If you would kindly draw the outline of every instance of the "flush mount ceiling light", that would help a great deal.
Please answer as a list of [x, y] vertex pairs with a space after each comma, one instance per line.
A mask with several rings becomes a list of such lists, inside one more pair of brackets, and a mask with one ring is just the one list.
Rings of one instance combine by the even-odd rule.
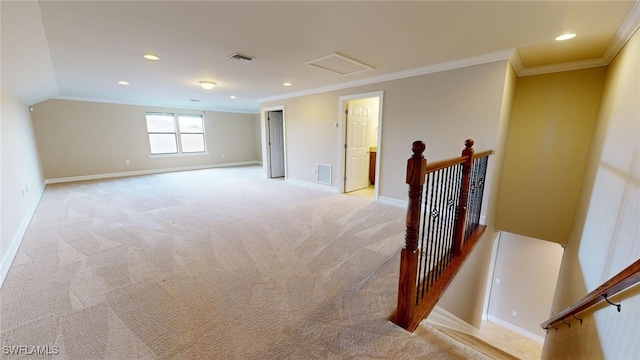
[[153, 61], [158, 61], [160, 58], [157, 56], [153, 54], [145, 54], [144, 57], [145, 59]]
[[291, 86], [292, 86], [292, 83], [286, 82], [282, 84], [284, 85], [282, 86], [288, 86], [286, 87]]
[[577, 34], [569, 33], [568, 34], [564, 34], [559, 36], [554, 39], [557, 41], [563, 41], [567, 40], [572, 39], [577, 36], [575, 35]]
[[230, 98], [232, 99], [236, 99], [237, 97], [233, 95], [231, 95]]
[[215, 82], [207, 81], [199, 81], [200, 86], [204, 89], [209, 90], [213, 89], [216, 85], [216, 83]]
[[130, 83], [126, 81], [118, 81], [118, 84], [123, 85], [129, 85]]
[[338, 53], [334, 53], [314, 60], [309, 61], [303, 64], [308, 65], [342, 75], [350, 75], [366, 71], [372, 70], [372, 67], [356, 60], [347, 57]]

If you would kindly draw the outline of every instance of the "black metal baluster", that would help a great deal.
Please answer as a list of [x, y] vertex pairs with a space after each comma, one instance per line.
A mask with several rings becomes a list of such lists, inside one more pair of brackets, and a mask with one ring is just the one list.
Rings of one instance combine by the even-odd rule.
[[447, 172], [446, 174], [446, 168], [441, 170], [440, 169], [441, 176], [441, 180], [439, 194], [438, 208], [439, 214], [438, 229], [439, 239], [438, 241], [441, 245], [441, 251], [438, 260], [439, 268], [439, 272], [442, 273], [444, 269], [444, 259], [446, 255], [446, 243], [447, 239], [443, 230], [443, 224], [445, 212], [444, 211], [444, 203], [443, 199], [445, 199], [446, 189], [448, 181]]
[[[417, 294], [423, 293], [420, 297], [424, 296], [425, 287], [424, 280], [425, 278], [424, 273], [424, 269], [426, 266], [428, 255], [428, 248], [429, 240], [426, 234], [425, 230], [427, 221], [428, 207], [427, 201], [428, 197], [428, 190], [430, 175], [428, 172], [426, 175], [425, 187], [423, 196], [421, 217], [422, 219], [421, 240], [420, 253], [419, 258], [418, 281], [418, 288]], [[420, 285], [422, 282], [422, 290], [421, 292]], [[425, 245], [425, 237], [428, 239]], [[418, 299], [416, 299], [416, 303], [418, 303]]]
[[[438, 256], [436, 260], [436, 278], [440, 277], [440, 274], [442, 274], [442, 255], [445, 247], [442, 238], [441, 234], [438, 234]], [[440, 193], [440, 197], [442, 194], [442, 186], [444, 174], [442, 169], [438, 171], [438, 190]]]
[[446, 245], [448, 252], [446, 258], [447, 265], [450, 261], [452, 256], [452, 251], [451, 247], [453, 235], [454, 234], [453, 230], [455, 225], [455, 215], [454, 211], [455, 207], [455, 202], [454, 197], [457, 177], [456, 168], [453, 166], [448, 168], [448, 172], [449, 184], [447, 194], [447, 229], [446, 233], [447, 239], [447, 245]]
[[[431, 201], [431, 209], [430, 213], [432, 217], [432, 230], [430, 233], [432, 240], [433, 250], [431, 254], [430, 266], [429, 268], [430, 282], [430, 286], [437, 279], [437, 275], [435, 267], [436, 267], [439, 248], [439, 245], [433, 233], [433, 221], [434, 211], [433, 207], [435, 203], [434, 196], [432, 196]], [[439, 181], [439, 171], [435, 171], [433, 179], [433, 188], [435, 194], [436, 188]]]
[[432, 270], [435, 251], [436, 245], [434, 242], [432, 234], [433, 230], [432, 229], [432, 223], [431, 214], [433, 203], [433, 198], [435, 190], [434, 185], [435, 187], [435, 180], [436, 174], [434, 173], [431, 179], [431, 191], [429, 203], [429, 231], [430, 241], [429, 262], [429, 266], [425, 269], [427, 277], [427, 286], [426, 290], [428, 291], [429, 287], [433, 284], [433, 275]]

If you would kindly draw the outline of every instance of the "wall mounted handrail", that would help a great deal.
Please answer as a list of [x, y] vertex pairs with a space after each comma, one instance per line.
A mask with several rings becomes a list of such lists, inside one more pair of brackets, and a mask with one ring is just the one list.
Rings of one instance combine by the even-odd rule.
[[618, 293], [640, 282], [640, 258], [584, 297], [547, 320], [541, 324], [542, 329], [547, 329], [554, 324], [560, 322], [581, 312], [597, 304]]

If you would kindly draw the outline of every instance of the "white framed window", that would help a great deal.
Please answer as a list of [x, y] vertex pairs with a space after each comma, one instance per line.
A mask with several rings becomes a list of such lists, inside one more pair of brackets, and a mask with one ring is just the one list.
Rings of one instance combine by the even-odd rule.
[[184, 153], [205, 152], [205, 143], [204, 128], [202, 116], [198, 115], [179, 115], [178, 120], [182, 151]]
[[163, 155], [187, 153], [206, 153], [205, 135], [203, 119], [201, 115], [190, 115], [180, 114], [176, 116], [172, 113], [146, 113], [146, 119], [151, 155]]

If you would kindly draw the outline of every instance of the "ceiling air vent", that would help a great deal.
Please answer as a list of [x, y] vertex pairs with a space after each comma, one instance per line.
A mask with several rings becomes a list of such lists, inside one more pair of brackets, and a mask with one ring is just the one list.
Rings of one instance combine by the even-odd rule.
[[233, 54], [228, 56], [228, 59], [232, 59], [241, 61], [246, 62], [252, 61], [256, 58], [252, 57], [237, 53], [233, 53]]

